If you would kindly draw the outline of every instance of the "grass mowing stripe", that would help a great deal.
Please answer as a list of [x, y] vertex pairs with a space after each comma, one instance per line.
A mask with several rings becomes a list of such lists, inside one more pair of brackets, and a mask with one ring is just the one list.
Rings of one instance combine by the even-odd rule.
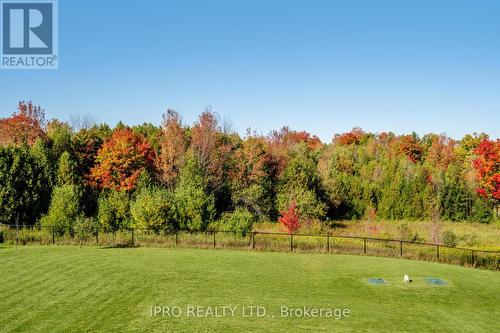
[[[85, 304], [85, 307], [93, 307], [90, 296], [97, 290], [101, 290], [105, 285], [105, 283], [100, 276], [87, 275], [84, 279], [81, 279], [81, 285], [78, 289], [72, 288], [71, 279], [67, 278], [67, 282], [62, 284], [61, 289], [65, 291], [52, 298], [52, 301], [46, 306], [38, 311], [34, 317], [33, 320], [37, 322], [44, 323], [43, 319], [48, 316], [54, 311], [61, 311], [60, 308], [64, 311], [72, 311], [72, 309], [80, 309], [77, 303]], [[39, 327], [41, 332], [50, 331], [50, 326], [40, 325]], [[72, 300], [77, 300], [76, 304], [72, 304]]]
[[[4, 307], [9, 308], [17, 303], [21, 303], [26, 296], [22, 291], [25, 289], [28, 290], [37, 290], [28, 296], [31, 301], [18, 311], [13, 313], [9, 316], [3, 315], [1, 322], [8, 321], [13, 318], [17, 318], [17, 324], [22, 326], [24, 318], [29, 318], [24, 316], [25, 312], [30, 312], [31, 317], [35, 316], [46, 308], [50, 307], [54, 304], [53, 299], [60, 297], [59, 293], [63, 290], [72, 290], [74, 284], [70, 281], [66, 282], [62, 280], [55, 281], [49, 277], [45, 278], [43, 275], [44, 280], [34, 284], [32, 287], [25, 285], [20, 286], [20, 288], [15, 290], [15, 295], [9, 298], [9, 302], [5, 302]], [[43, 300], [44, 303], [41, 307], [39, 302]], [[56, 278], [60, 278], [61, 276], [57, 274]], [[50, 284], [45, 283], [50, 281]]]
[[[14, 288], [12, 292], [10, 293], [6, 293], [5, 297], [10, 299], [13, 298], [15, 302], [15, 294], [19, 295], [18, 289], [14, 289], [16, 288], [31, 289], [38, 285], [45, 284], [43, 283], [52, 281], [55, 277], [61, 276], [59, 275], [64, 272], [68, 272], [68, 267], [72, 270], [78, 270], [78, 267], [72, 266], [68, 266], [66, 267], [59, 265], [54, 266], [50, 264], [41, 269], [36, 265], [29, 265], [25, 270], [23, 266], [17, 266], [13, 276], [17, 276], [17, 281], [14, 282]], [[32, 274], [35, 270], [38, 274]], [[58, 283], [57, 280], [53, 283]]]

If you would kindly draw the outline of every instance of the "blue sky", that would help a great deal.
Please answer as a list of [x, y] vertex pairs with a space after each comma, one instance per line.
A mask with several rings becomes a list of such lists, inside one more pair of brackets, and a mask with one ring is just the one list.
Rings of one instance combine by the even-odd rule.
[[500, 1], [404, 1], [233, 1], [93, 1], [59, 0], [59, 69], [42, 71], [0, 70], [0, 117], [6, 117], [14, 111], [18, 100], [31, 100], [45, 108], [47, 116], [68, 120], [71, 115], [90, 115], [98, 121], [113, 124], [120, 120], [130, 124], [146, 122], [160, 123], [162, 113], [167, 107], [174, 108], [181, 113], [185, 122], [191, 124], [207, 105], [234, 125], [234, 129], [242, 134], [248, 126], [263, 134], [286, 125], [298, 130], [306, 130], [329, 142], [333, 134], [348, 131], [355, 125], [372, 132], [391, 131], [398, 133], [445, 133], [459, 139], [466, 133], [483, 131], [500, 138]]

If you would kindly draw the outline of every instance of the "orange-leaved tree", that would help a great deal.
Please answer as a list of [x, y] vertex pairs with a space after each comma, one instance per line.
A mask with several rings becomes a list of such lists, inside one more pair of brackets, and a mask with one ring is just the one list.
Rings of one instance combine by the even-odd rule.
[[89, 177], [92, 185], [99, 188], [105, 188], [117, 190], [132, 190], [135, 186], [137, 180], [141, 173], [147, 169], [152, 167], [155, 159], [155, 152], [151, 145], [143, 136], [136, 134], [129, 128], [116, 129], [110, 138], [104, 142], [97, 155], [96, 159], [96, 163], [91, 170]]
[[404, 135], [398, 138], [399, 144], [398, 142], [397, 148], [398, 152], [407, 156], [407, 157], [412, 163], [416, 163], [420, 161], [422, 157], [423, 153], [423, 149], [421, 143], [415, 133], [411, 135]]
[[228, 166], [233, 146], [230, 136], [222, 132], [219, 123], [217, 115], [209, 108], [199, 116], [199, 120], [194, 125], [191, 130], [191, 148], [195, 155], [196, 159], [203, 171], [208, 182], [208, 186], [210, 190], [216, 193], [221, 193], [227, 180]]
[[159, 169], [162, 181], [169, 187], [174, 187], [183, 163], [183, 158], [187, 145], [187, 139], [184, 132], [179, 114], [175, 111], [170, 109], [163, 115], [162, 130], [162, 134], [159, 141], [161, 146], [160, 153], [156, 162], [158, 170]]
[[366, 135], [365, 134], [361, 128], [355, 127], [349, 132], [335, 135], [333, 141], [338, 143], [341, 145], [343, 145], [360, 144], [363, 139]]
[[300, 222], [299, 215], [296, 204], [293, 200], [292, 202], [287, 209], [279, 213], [282, 215], [278, 219], [278, 220], [289, 234], [292, 234], [297, 231], [300, 227]]

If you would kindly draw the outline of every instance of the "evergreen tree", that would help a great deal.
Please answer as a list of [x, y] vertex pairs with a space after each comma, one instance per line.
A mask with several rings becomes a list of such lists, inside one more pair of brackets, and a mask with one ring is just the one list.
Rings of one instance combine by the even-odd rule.
[[15, 147], [0, 147], [0, 223], [15, 224], [16, 216], [19, 215], [21, 224], [34, 224], [42, 214], [46, 212], [49, 203], [51, 187], [51, 182], [47, 174], [47, 169], [42, 163], [30, 150], [27, 146]]
[[68, 152], [65, 152], [61, 154], [59, 161], [57, 173], [56, 177], [56, 181], [58, 186], [67, 185], [79, 185], [80, 181], [77, 170], [77, 165]]

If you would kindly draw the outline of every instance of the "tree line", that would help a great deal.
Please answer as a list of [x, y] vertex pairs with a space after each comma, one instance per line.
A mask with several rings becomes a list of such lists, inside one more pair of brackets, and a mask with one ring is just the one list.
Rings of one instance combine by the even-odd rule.
[[301, 220], [335, 221], [341, 219], [404, 219], [413, 220], [440, 219], [456, 221], [467, 220], [487, 223], [498, 217], [500, 198], [500, 141], [483, 133], [466, 135], [459, 141], [443, 135], [429, 134], [420, 137], [416, 134], [369, 133], [357, 128], [349, 132], [335, 135], [330, 143], [322, 143], [317, 136], [284, 127], [265, 136], [249, 131], [242, 137], [223, 126], [215, 113], [207, 109], [192, 126], [184, 124], [179, 114], [172, 109], [165, 112], [160, 125], [148, 124], [130, 126], [120, 123], [113, 128], [106, 124], [87, 122], [72, 124], [55, 119], [47, 121], [43, 109], [30, 102], [20, 102], [17, 110], [12, 116], [0, 119], [0, 222], [12, 224], [18, 215], [22, 224], [39, 224], [52, 227], [61, 234], [95, 226], [113, 231], [129, 227], [147, 228], [152, 230], [216, 228], [226, 230], [250, 230], [255, 221], [275, 221], [292, 209], [296, 210]]

